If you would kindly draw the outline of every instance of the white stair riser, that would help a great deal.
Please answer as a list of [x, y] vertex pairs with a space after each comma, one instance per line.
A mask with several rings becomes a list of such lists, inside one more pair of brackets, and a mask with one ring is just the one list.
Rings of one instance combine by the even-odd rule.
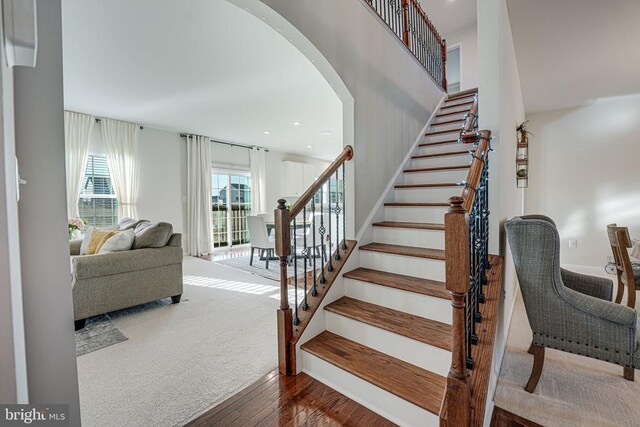
[[329, 311], [326, 315], [326, 326], [327, 330], [348, 339], [419, 367], [443, 376], [447, 376], [451, 363], [451, 352], [376, 327]]
[[[423, 222], [432, 223], [444, 223], [444, 216], [448, 209], [447, 207], [424, 207], [402, 206], [385, 206], [385, 221]], [[440, 202], [447, 202], [446, 199]]]
[[373, 227], [373, 237], [375, 242], [381, 243], [439, 249], [444, 249], [444, 231], [434, 230], [427, 230], [400, 228], [378, 227]]
[[395, 201], [398, 202], [447, 202], [451, 196], [460, 196], [462, 192], [462, 186], [452, 186], [448, 187], [408, 188], [395, 189]]
[[453, 99], [447, 99], [444, 104], [444, 106], [448, 106], [463, 103], [469, 102], [473, 101], [477, 94], [473, 93], [468, 95]]
[[461, 154], [436, 157], [418, 158], [416, 159], [412, 158], [408, 165], [405, 169], [411, 169], [435, 167], [459, 165], [464, 164], [468, 164], [472, 159], [471, 153], [466, 152]]
[[[440, 144], [434, 145], [420, 147], [419, 145], [417, 149], [414, 153], [414, 155], [425, 155], [437, 153], [450, 152], [458, 151], [467, 150], [473, 149], [473, 144], [467, 144], [456, 142], [452, 143]], [[469, 162], [462, 162], [458, 164], [465, 164]]]
[[456, 109], [448, 109], [440, 110], [437, 114], [443, 114], [452, 113], [456, 111], [462, 111], [462, 112], [439, 117], [436, 118], [435, 121], [441, 121], [456, 120], [460, 119], [460, 120], [464, 119], [467, 114], [468, 114], [469, 110], [468, 106], [464, 106]]
[[346, 296], [363, 301], [426, 318], [449, 324], [452, 324], [452, 310], [450, 301], [445, 299], [415, 293], [376, 284], [345, 278], [345, 292]]
[[303, 372], [393, 422], [401, 426], [439, 426], [439, 417], [390, 393], [339, 368], [303, 350], [302, 362]]
[[440, 281], [445, 281], [445, 265], [444, 261], [423, 258], [404, 256], [378, 252], [366, 251], [360, 250], [361, 267], [388, 272], [413, 276], [428, 279]]
[[417, 172], [405, 173], [403, 174], [404, 184], [422, 184], [444, 182], [460, 182], [466, 180], [468, 176], [468, 169], [456, 169], [454, 170], [435, 171], [425, 172]]
[[[459, 122], [443, 124], [443, 125], [435, 125], [430, 126], [427, 132], [439, 131], [450, 130], [456, 130], [460, 131], [462, 128], [464, 123], [460, 120]], [[449, 119], [447, 120], [442, 120], [445, 121], [453, 120], [454, 119]]]

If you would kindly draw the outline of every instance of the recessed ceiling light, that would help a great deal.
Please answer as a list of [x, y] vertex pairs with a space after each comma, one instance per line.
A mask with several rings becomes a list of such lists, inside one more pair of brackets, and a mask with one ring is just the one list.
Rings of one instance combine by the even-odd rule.
[[327, 135], [332, 135], [333, 132], [331, 131], [323, 131], [322, 130], [321, 135], [329, 136]]
[[294, 124], [292, 125], [296, 126], [300, 126], [302, 124], [298, 121], [296, 121], [292, 123]]
[[265, 130], [264, 133], [265, 135], [269, 135], [271, 132], [269, 130]]
[[307, 145], [308, 150], [309, 149], [313, 148], [312, 145]]

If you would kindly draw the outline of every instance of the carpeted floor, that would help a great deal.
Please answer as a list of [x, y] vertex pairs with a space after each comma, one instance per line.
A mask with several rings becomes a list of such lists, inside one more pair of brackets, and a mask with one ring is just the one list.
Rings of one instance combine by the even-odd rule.
[[536, 390], [532, 395], [523, 390], [530, 376], [533, 358], [527, 351], [532, 339], [532, 335], [521, 296], [518, 296], [507, 343], [507, 348], [503, 361], [494, 398], [494, 405], [547, 427], [588, 426], [600, 427], [609, 426], [637, 426], [640, 422], [640, 379], [633, 382], [626, 381], [622, 376], [623, 368], [609, 363], [547, 348], [544, 369]]
[[276, 310], [279, 304], [279, 289], [273, 281], [194, 258], [184, 258], [185, 290], [181, 303], [176, 305], [155, 305], [148, 309], [113, 316], [113, 321], [128, 340], [78, 357], [78, 361], [82, 422], [84, 427], [165, 426], [179, 426], [257, 380], [277, 366], [276, 327]]

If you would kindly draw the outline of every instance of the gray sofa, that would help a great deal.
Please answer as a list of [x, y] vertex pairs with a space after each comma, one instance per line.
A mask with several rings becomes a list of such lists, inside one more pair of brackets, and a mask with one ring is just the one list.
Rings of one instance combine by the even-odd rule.
[[183, 258], [181, 235], [173, 233], [164, 247], [136, 249], [118, 252], [80, 256], [81, 240], [70, 241], [74, 314], [76, 331], [85, 327], [86, 318], [170, 297], [173, 303], [179, 303], [183, 290], [182, 264]]

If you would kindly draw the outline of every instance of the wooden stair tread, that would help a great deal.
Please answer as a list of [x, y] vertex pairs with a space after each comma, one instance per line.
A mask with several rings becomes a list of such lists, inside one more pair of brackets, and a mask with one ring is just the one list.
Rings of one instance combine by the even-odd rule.
[[386, 202], [383, 206], [390, 207], [448, 207], [451, 205], [446, 202]]
[[464, 110], [454, 111], [450, 112], [440, 113], [436, 115], [436, 118], [440, 117], [444, 117], [454, 115], [461, 114], [465, 114], [470, 112], [470, 109], [462, 109]]
[[425, 136], [429, 136], [445, 134], [452, 133], [460, 133], [462, 129], [460, 128], [453, 128], [455, 129], [450, 129], [438, 131], [433, 131], [427, 132], [426, 131]]
[[388, 244], [374, 242], [359, 247], [360, 250], [384, 253], [396, 255], [429, 259], [445, 261], [445, 250], [409, 246]]
[[343, 297], [323, 307], [327, 311], [332, 312], [411, 339], [449, 351], [452, 351], [452, 329], [451, 325], [374, 304], [348, 297]]
[[468, 163], [467, 165], [449, 166], [434, 167], [430, 168], [425, 168], [407, 169], [402, 172], [404, 173], [413, 173], [426, 172], [443, 171], [454, 170], [467, 169], [471, 167]]
[[390, 228], [401, 228], [421, 230], [427, 230], [444, 231], [444, 224], [430, 223], [404, 222], [394, 221], [383, 221], [379, 222], [373, 223], [373, 227]]
[[473, 151], [475, 150], [463, 150], [461, 151], [443, 152], [430, 154], [418, 155], [412, 156], [412, 159], [419, 159], [426, 158], [439, 157], [450, 156], [468, 154]]
[[463, 184], [459, 183], [429, 183], [427, 184], [398, 184], [393, 188], [400, 189], [404, 189], [425, 188], [431, 188], [454, 187], [459, 187]]
[[441, 107], [441, 110], [465, 106], [468, 105], [472, 105], [473, 103], [473, 101], [468, 101], [470, 102], [466, 102], [450, 105], [446, 105]]
[[451, 124], [458, 123], [462, 123], [466, 120], [464, 119], [457, 119], [453, 120], [449, 120], [445, 121], [437, 122], [432, 123], [431, 126], [438, 126]]
[[432, 413], [438, 415], [446, 384], [445, 377], [423, 369], [327, 331], [325, 331], [302, 345], [303, 350], [356, 376], [382, 389]]
[[372, 283], [378, 285], [438, 298], [450, 300], [451, 298], [450, 292], [446, 290], [445, 283], [433, 280], [403, 275], [387, 272], [364, 268], [358, 268], [344, 274], [343, 277], [363, 282]]

